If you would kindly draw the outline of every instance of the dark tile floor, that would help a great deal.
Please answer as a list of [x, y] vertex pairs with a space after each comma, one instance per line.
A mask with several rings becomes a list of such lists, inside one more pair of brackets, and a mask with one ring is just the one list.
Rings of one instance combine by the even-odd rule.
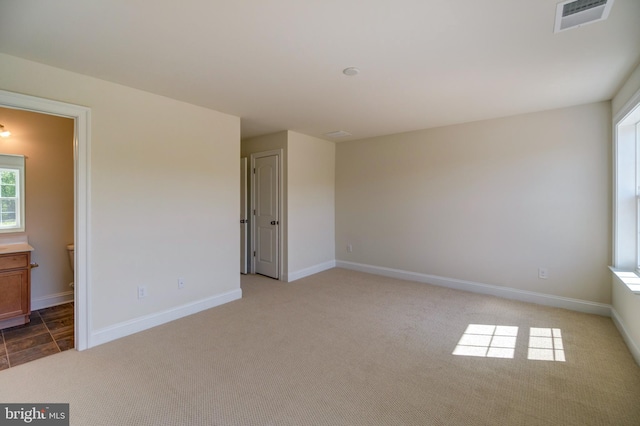
[[23, 325], [0, 330], [0, 370], [5, 369], [70, 349], [74, 347], [74, 306], [72, 302], [35, 311], [30, 314], [30, 323]]

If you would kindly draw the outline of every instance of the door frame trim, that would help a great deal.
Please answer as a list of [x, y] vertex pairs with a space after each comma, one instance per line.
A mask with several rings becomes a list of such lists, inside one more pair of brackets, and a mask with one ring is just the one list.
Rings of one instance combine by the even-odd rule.
[[90, 271], [91, 267], [90, 244], [90, 194], [91, 190], [90, 179], [90, 171], [91, 109], [86, 107], [27, 95], [0, 90], [0, 106], [4, 107], [69, 118], [74, 119], [74, 138], [73, 142], [74, 162], [74, 241], [75, 253], [74, 300], [75, 318], [74, 322], [75, 344], [75, 349], [81, 351], [91, 347], [90, 335], [91, 329], [91, 290]]
[[240, 215], [240, 219], [246, 222], [241, 223], [241, 232], [240, 230], [241, 237], [240, 246], [241, 244], [240, 256], [241, 260], [240, 265], [240, 274], [247, 274], [249, 271], [248, 261], [249, 247], [249, 227], [246, 221], [249, 217], [249, 207], [248, 180], [248, 172], [249, 168], [248, 159], [246, 156], [240, 158], [241, 162], [240, 166], [241, 170], [241, 201], [240, 205], [241, 209]]
[[254, 172], [256, 159], [271, 156], [277, 156], [278, 176], [277, 188], [279, 192], [278, 209], [278, 219], [279, 223], [277, 236], [279, 240], [278, 243], [278, 280], [282, 280], [284, 275], [284, 255], [283, 257], [285, 243], [284, 234], [284, 230], [286, 223], [284, 212], [284, 184], [283, 149], [277, 149], [250, 154], [250, 159], [251, 163], [249, 171], [250, 175], [251, 193], [250, 197], [251, 201], [249, 215], [251, 219], [250, 255], [250, 273], [255, 275], [255, 257], [253, 254], [256, 239], [255, 235], [256, 231], [255, 227], [256, 223], [255, 216], [253, 212], [255, 204], [255, 176]]

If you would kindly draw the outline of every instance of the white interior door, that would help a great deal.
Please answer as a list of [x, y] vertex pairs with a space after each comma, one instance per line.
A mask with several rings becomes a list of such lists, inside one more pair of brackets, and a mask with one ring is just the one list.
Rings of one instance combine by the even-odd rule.
[[279, 279], [279, 273], [278, 269], [279, 261], [279, 162], [277, 154], [255, 158], [254, 165], [254, 209], [255, 237], [254, 253], [256, 273]]
[[247, 191], [247, 158], [241, 158], [241, 165], [240, 169], [241, 177], [241, 189], [240, 224], [241, 243], [240, 262], [240, 272], [243, 274], [247, 274], [247, 238], [248, 234], [247, 230], [248, 220]]

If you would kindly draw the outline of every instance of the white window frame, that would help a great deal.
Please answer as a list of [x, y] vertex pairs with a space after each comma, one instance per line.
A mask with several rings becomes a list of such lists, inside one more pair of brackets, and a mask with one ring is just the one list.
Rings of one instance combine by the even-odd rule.
[[639, 89], [615, 116], [613, 120], [613, 163], [614, 168], [613, 181], [613, 247], [612, 272], [634, 293], [640, 296], [640, 91]]
[[7, 227], [0, 226], [0, 233], [10, 233], [25, 232], [25, 157], [21, 155], [16, 155], [0, 154], [0, 170], [12, 170], [18, 172], [18, 178], [16, 182], [16, 196], [17, 200], [16, 207], [16, 225]]
[[636, 187], [636, 208], [635, 215], [636, 219], [635, 221], [636, 227], [635, 231], [636, 243], [636, 249], [635, 258], [636, 262], [635, 267], [635, 271], [640, 277], [640, 102], [634, 110], [637, 116], [631, 121], [635, 121], [634, 128], [635, 132], [635, 148], [636, 152], [635, 173], [636, 177], [635, 181]]

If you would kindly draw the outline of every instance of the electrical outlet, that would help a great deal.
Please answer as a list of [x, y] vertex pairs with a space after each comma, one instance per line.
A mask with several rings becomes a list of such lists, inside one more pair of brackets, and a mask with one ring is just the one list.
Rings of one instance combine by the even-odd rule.
[[352, 244], [347, 244], [347, 251], [348, 253], [352, 253], [353, 252], [353, 248]]
[[182, 278], [178, 278], [178, 289], [183, 289], [185, 286], [185, 280]]
[[538, 270], [538, 275], [539, 279], [548, 279], [548, 269], [543, 267], [539, 267]]
[[141, 299], [146, 297], [147, 295], [147, 290], [145, 286], [139, 286], [137, 287], [138, 295], [138, 299]]

